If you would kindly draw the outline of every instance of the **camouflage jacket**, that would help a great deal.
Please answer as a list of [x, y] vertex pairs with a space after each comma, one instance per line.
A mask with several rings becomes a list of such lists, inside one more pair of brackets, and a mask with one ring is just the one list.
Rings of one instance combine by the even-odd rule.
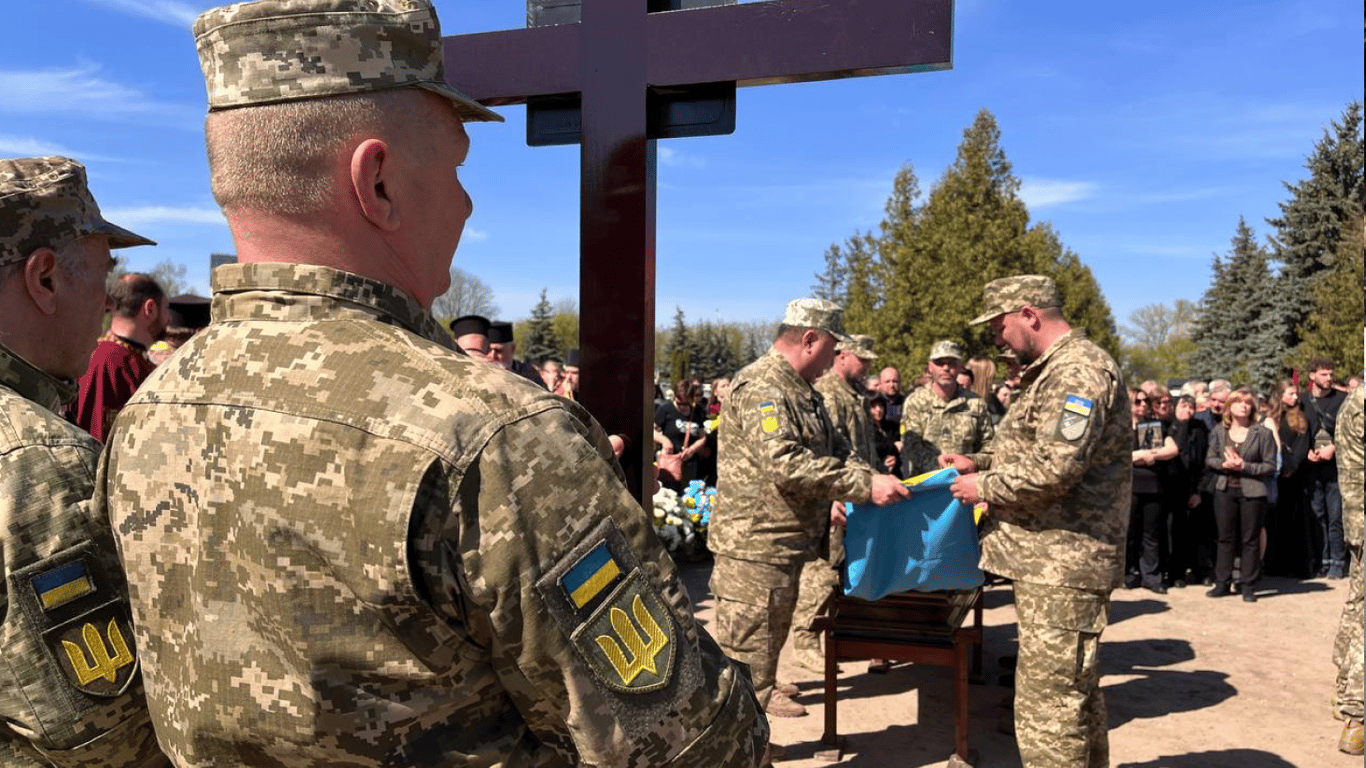
[[855, 455], [862, 461], [872, 467], [878, 468], [875, 440], [870, 416], [863, 404], [863, 398], [853, 385], [835, 371], [830, 369], [815, 382], [815, 388], [823, 397], [835, 431], [849, 443]]
[[1338, 412], [1336, 438], [1339, 485], [1341, 491], [1344, 534], [1347, 541], [1361, 547], [1366, 534], [1366, 507], [1363, 502], [1363, 441], [1366, 438], [1366, 429], [1363, 425], [1363, 388], [1359, 387], [1349, 394]]
[[746, 676], [697, 624], [675, 566], [622, 481], [603, 431], [585, 411], [512, 373], [461, 354], [434, 319], [402, 293], [360, 276], [316, 266], [260, 263], [220, 267], [215, 273], [214, 321], [149, 378], [117, 420], [97, 482], [117, 529], [147, 671], [148, 699], [161, 741], [180, 766], [280, 765], [301, 766], [749, 766], [758, 762], [769, 730]]
[[978, 464], [980, 496], [990, 504], [982, 532], [982, 569], [1016, 580], [1106, 592], [1118, 585], [1123, 569], [1124, 546], [1131, 491], [1131, 418], [1124, 381], [1113, 359], [1076, 329], [1059, 339], [1022, 373], [1021, 388], [986, 451], [971, 456]]
[[90, 502], [100, 444], [55, 413], [76, 394], [75, 385], [47, 375], [4, 347], [0, 347], [0, 565], [5, 570], [0, 592], [0, 629], [3, 633], [4, 663], [0, 665], [0, 766], [163, 766], [169, 763], [158, 750], [145, 703], [122, 574], [107, 521], [96, 514]]
[[834, 431], [821, 395], [802, 379], [782, 355], [773, 349], [737, 374], [723, 405], [718, 450], [718, 478], [716, 510], [710, 525], [708, 543], [713, 552], [736, 559], [780, 563], [819, 557], [829, 528], [829, 516], [832, 500], [867, 501], [871, 490], [871, 467], [851, 457], [849, 444]]
[[984, 400], [970, 390], [960, 387], [952, 398], [946, 402], [939, 397], [930, 383], [915, 390], [904, 401], [901, 419], [903, 447], [902, 458], [905, 478], [939, 469], [938, 456], [943, 453], [973, 454], [982, 451], [994, 435], [994, 427]]

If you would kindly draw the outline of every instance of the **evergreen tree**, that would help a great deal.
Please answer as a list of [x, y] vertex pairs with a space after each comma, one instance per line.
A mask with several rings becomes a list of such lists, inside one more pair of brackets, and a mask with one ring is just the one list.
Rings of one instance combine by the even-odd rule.
[[553, 308], [547, 297], [547, 290], [543, 288], [538, 302], [533, 308], [531, 316], [523, 342], [519, 343], [519, 350], [523, 352], [526, 359], [539, 366], [546, 358], [561, 356], [561, 351], [555, 336]]
[[1276, 286], [1271, 277], [1268, 250], [1258, 243], [1251, 228], [1241, 216], [1227, 258], [1215, 257], [1212, 270], [1214, 279], [1202, 298], [1192, 337], [1195, 351], [1190, 368], [1195, 375], [1203, 379], [1226, 378], [1237, 384], [1246, 384], [1264, 392], [1270, 391], [1282, 376], [1284, 351], [1279, 319], [1275, 313], [1277, 303]]
[[1312, 310], [1305, 320], [1303, 344], [1295, 362], [1301, 369], [1314, 357], [1325, 357], [1335, 362], [1341, 378], [1351, 375], [1360, 375], [1363, 370], [1363, 320], [1366, 316], [1366, 279], [1364, 275], [1363, 240], [1366, 235], [1366, 217], [1358, 218], [1358, 225], [1350, 228], [1341, 242], [1332, 267], [1316, 276], [1314, 280]]
[[[1366, 184], [1363, 180], [1366, 156], [1363, 152], [1362, 127], [1362, 102], [1354, 101], [1348, 105], [1339, 121], [1333, 121], [1306, 161], [1309, 177], [1294, 184], [1283, 182], [1292, 197], [1280, 204], [1281, 216], [1266, 220], [1277, 229], [1272, 240], [1276, 257], [1280, 263], [1278, 316], [1282, 318], [1282, 347], [1293, 355], [1307, 333], [1305, 323], [1310, 314], [1315, 277], [1334, 267], [1342, 243], [1366, 210]], [[1361, 258], [1358, 250], [1352, 258]]]
[[1018, 194], [1020, 185], [1000, 144], [1000, 129], [991, 113], [983, 109], [964, 132], [955, 160], [921, 203], [918, 183], [910, 165], [902, 167], [895, 178], [876, 243], [876, 258], [862, 263], [852, 237], [846, 252], [849, 324], [852, 330], [871, 333], [878, 341], [879, 362], [913, 372], [923, 366], [931, 345], [939, 339], [960, 339], [969, 355], [994, 356], [995, 348], [988, 328], [966, 326], [980, 310], [983, 285], [991, 280], [1012, 275], [1034, 273], [1053, 276], [1064, 299], [1063, 313], [1074, 326], [1085, 329], [1097, 343], [1116, 354], [1119, 350], [1118, 335], [1108, 307], [1091, 272], [1046, 223], [1030, 226], [1029, 212]]
[[695, 347], [686, 324], [684, 312], [681, 307], [677, 307], [673, 326], [663, 350], [663, 362], [671, 383], [690, 375]]
[[838, 246], [832, 244], [826, 251], [824, 257], [825, 267], [824, 271], [813, 274], [816, 281], [812, 286], [812, 295], [817, 298], [828, 300], [843, 305], [845, 301], [846, 292], [845, 285], [846, 275], [841, 252]]
[[849, 237], [840, 253], [845, 279], [846, 293], [842, 302], [846, 327], [850, 333], [873, 333], [876, 325], [876, 316], [882, 304], [881, 272], [878, 257], [878, 247], [876, 239], [870, 234], [858, 232]]

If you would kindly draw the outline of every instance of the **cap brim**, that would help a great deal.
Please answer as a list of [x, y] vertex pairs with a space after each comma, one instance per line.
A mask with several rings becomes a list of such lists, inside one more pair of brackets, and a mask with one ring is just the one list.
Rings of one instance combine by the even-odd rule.
[[490, 122], [504, 122], [504, 118], [496, 113], [445, 83], [431, 82], [420, 82], [418, 86], [444, 97], [455, 103], [462, 118], [467, 121]]
[[1001, 311], [992, 311], [978, 316], [967, 323], [970, 325], [977, 325], [988, 322], [996, 317], [1003, 315], [1008, 313]]
[[836, 338], [838, 342], [845, 343], [853, 343], [853, 338], [849, 335], [833, 331], [827, 331], [830, 333]]
[[868, 352], [863, 352], [855, 351], [854, 354], [861, 359], [869, 361], [878, 359], [878, 355], [876, 353]]
[[156, 245], [155, 241], [108, 222], [104, 221], [102, 225], [89, 234], [105, 235], [109, 241], [109, 247], [113, 249], [149, 245]]

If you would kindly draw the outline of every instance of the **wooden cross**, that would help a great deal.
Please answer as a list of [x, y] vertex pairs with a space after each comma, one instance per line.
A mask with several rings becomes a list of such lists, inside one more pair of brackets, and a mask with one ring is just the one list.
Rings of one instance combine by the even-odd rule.
[[648, 13], [646, 0], [583, 0], [580, 23], [455, 36], [443, 39], [447, 75], [470, 96], [492, 106], [524, 103], [531, 97], [580, 93], [582, 106], [580, 243], [580, 329], [582, 402], [609, 433], [630, 435], [633, 447], [622, 460], [630, 487], [646, 508], [650, 507], [654, 362], [656, 170], [654, 141], [646, 138], [647, 88], [733, 81], [748, 86], [946, 69], [951, 67], [952, 0], [776, 0], [680, 11]]

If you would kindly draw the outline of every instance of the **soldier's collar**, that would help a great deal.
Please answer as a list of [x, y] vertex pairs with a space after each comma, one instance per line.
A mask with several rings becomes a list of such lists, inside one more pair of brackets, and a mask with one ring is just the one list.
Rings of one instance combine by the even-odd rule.
[[1021, 377], [1022, 381], [1027, 378], [1032, 379], [1043, 369], [1047, 361], [1062, 348], [1073, 341], [1084, 339], [1086, 335], [1084, 330], [1079, 328], [1073, 328], [1056, 340], [1034, 361], [1022, 372]]
[[[378, 281], [355, 274], [319, 265], [262, 262], [258, 263], [224, 265], [214, 270], [212, 277], [214, 297], [211, 311], [214, 322], [232, 319], [256, 319], [297, 321], [328, 318], [347, 305], [371, 315], [380, 321], [398, 325], [427, 339], [453, 349], [454, 343], [446, 330], [424, 309], [400, 290]], [[293, 294], [283, 299], [279, 293]], [[269, 299], [261, 292], [269, 292]]]
[[0, 385], [8, 387], [23, 397], [55, 413], [67, 403], [74, 400], [79, 391], [78, 382], [59, 379], [39, 369], [11, 350], [0, 344]]

